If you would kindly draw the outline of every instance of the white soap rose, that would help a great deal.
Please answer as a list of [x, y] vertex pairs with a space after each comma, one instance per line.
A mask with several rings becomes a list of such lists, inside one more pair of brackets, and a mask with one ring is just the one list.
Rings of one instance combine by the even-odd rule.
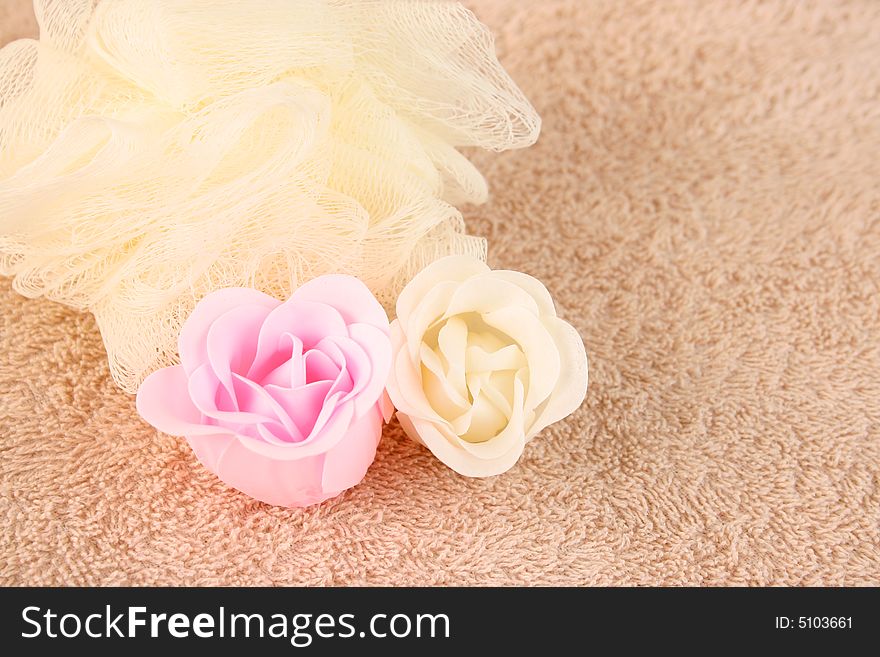
[[490, 269], [477, 259], [452, 255], [437, 261], [415, 276], [401, 293], [397, 302], [397, 319], [390, 325], [394, 360], [387, 388], [401, 424], [410, 437], [426, 446], [444, 463], [464, 476], [481, 477], [504, 473], [517, 462], [526, 443], [548, 425], [570, 415], [582, 402], [587, 390], [588, 366], [583, 342], [576, 329], [558, 317], [550, 294], [542, 283], [525, 273]]

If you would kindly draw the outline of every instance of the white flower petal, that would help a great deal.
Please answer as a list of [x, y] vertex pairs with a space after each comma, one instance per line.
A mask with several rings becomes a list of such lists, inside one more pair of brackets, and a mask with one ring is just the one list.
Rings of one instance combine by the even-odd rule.
[[391, 323], [391, 335], [393, 354], [391, 367], [386, 384], [386, 388], [393, 404], [397, 409], [414, 416], [426, 418], [431, 421], [443, 422], [444, 421], [431, 407], [425, 395], [420, 373], [415, 367], [409, 356], [402, 331], [397, 320]]
[[460, 438], [467, 443], [483, 443], [490, 440], [502, 432], [508, 424], [508, 418], [503, 411], [494, 405], [488, 395], [482, 394], [475, 398], [469, 413], [470, 421], [466, 430], [459, 434]]
[[539, 280], [527, 274], [521, 272], [510, 270], [494, 270], [491, 276], [507, 281], [516, 285], [531, 295], [538, 307], [540, 314], [553, 316], [557, 315], [555, 305], [551, 296], [545, 285]]
[[400, 325], [405, 336], [410, 356], [414, 362], [418, 360], [420, 347], [427, 329], [437, 322], [443, 315], [451, 297], [458, 285], [453, 282], [442, 282], [431, 289], [420, 301], [410, 314], [407, 322]]
[[423, 298], [439, 283], [446, 281], [458, 283], [476, 275], [489, 271], [489, 267], [481, 261], [470, 256], [449, 256], [440, 259], [429, 265], [415, 276], [404, 288], [399, 295], [396, 305], [397, 318], [406, 326], [409, 322], [410, 315]]
[[[491, 405], [491, 398], [482, 398], [483, 393], [482, 386], [484, 380], [488, 381], [488, 375], [484, 374], [477, 374], [470, 378], [469, 390], [473, 401], [469, 403], [460, 413], [451, 420], [450, 425], [454, 434], [458, 436], [462, 436], [469, 432], [475, 413], [490, 413], [499, 412], [500, 408], [493, 412], [492, 409], [475, 408], [474, 406], [487, 404]], [[502, 413], [502, 426], [506, 424], [507, 415]], [[493, 435], [500, 430], [500, 426], [498, 430], [486, 435]], [[476, 438], [477, 442], [486, 438]], [[481, 419], [485, 423], [487, 418]]]
[[517, 376], [521, 377], [521, 381], [527, 381], [528, 377], [527, 371], [521, 370], [505, 370], [493, 372], [489, 377], [488, 384], [482, 389], [482, 394], [488, 395], [492, 401], [507, 417], [511, 417], [513, 413], [513, 407], [515, 400], [515, 381]]
[[446, 379], [438, 376], [422, 364], [422, 382], [425, 395], [431, 406], [438, 415], [444, 418], [450, 418], [458, 416], [467, 409], [468, 404], [460, 402], [460, 398]]
[[485, 274], [474, 276], [463, 282], [458, 286], [451, 298], [445, 313], [444, 318], [448, 318], [456, 315], [470, 312], [485, 313], [508, 307], [517, 307], [530, 312], [535, 316], [539, 315], [538, 305], [530, 294], [515, 284], [494, 276], [494, 272], [489, 271]]
[[530, 439], [545, 427], [573, 413], [582, 403], [586, 394], [588, 383], [588, 361], [582, 338], [574, 327], [561, 319], [545, 317], [544, 323], [553, 338], [559, 352], [562, 366], [560, 375], [553, 392], [545, 405], [527, 432], [527, 438]]
[[515, 344], [511, 344], [493, 352], [489, 352], [478, 346], [467, 347], [466, 367], [467, 373], [480, 372], [493, 372], [501, 370], [518, 370], [527, 366], [525, 356], [519, 346]]
[[395, 407], [415, 416], [438, 421], [442, 419], [433, 410], [424, 393], [423, 382], [419, 373], [410, 359], [408, 353], [405, 348], [394, 355], [387, 388]]
[[460, 437], [458, 444], [469, 453], [481, 459], [494, 459], [499, 458], [517, 445], [526, 442], [523, 412], [524, 386], [522, 381], [517, 377], [514, 386], [515, 391], [514, 396], [513, 413], [506, 425], [499, 433], [482, 442], [473, 442]]
[[490, 327], [486, 328], [487, 326], [481, 316], [474, 314], [465, 316], [469, 319], [468, 346], [471, 347], [476, 346], [488, 353], [492, 353], [512, 344], [510, 337]]
[[448, 367], [447, 377], [463, 399], [467, 397], [467, 392], [465, 376], [466, 370], [466, 354], [468, 334], [468, 325], [456, 316], [448, 320], [439, 331], [438, 338], [438, 344], [440, 351], [445, 359]]
[[[444, 396], [457, 407], [457, 413], [461, 413], [470, 403], [466, 396], [467, 392], [466, 386], [463, 391], [458, 389], [444, 369], [442, 359], [424, 343], [422, 343], [420, 352], [423, 371], [423, 382], [426, 382], [426, 373], [435, 379], [438, 385], [442, 386]], [[465, 375], [462, 371], [462, 381]], [[444, 414], [445, 418], [450, 416]], [[427, 391], [427, 384], [424, 389]]]
[[397, 415], [402, 427], [411, 438], [424, 445], [441, 461], [461, 475], [471, 477], [487, 477], [504, 473], [516, 463], [522, 453], [524, 446], [524, 440], [520, 440], [512, 445], [509, 451], [496, 458], [490, 459], [482, 459], [462, 449], [451, 441], [457, 438], [447, 429], [423, 420], [412, 418], [398, 411]]
[[482, 317], [488, 324], [505, 333], [520, 346], [524, 353], [529, 366], [529, 383], [525, 401], [525, 408], [531, 410], [547, 399], [556, 387], [561, 369], [560, 354], [552, 336], [541, 320], [527, 311], [517, 307], [508, 307], [486, 314]]

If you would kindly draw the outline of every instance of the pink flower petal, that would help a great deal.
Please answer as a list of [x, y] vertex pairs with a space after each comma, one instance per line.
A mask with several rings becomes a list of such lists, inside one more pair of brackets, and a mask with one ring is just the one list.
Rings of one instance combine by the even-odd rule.
[[284, 446], [289, 445], [298, 441], [296, 437], [292, 436], [290, 432], [285, 426], [278, 422], [266, 422], [255, 425], [257, 435], [268, 443]]
[[[346, 434], [354, 418], [354, 409], [352, 404], [346, 404], [338, 405], [338, 396], [342, 393], [337, 393], [328, 399], [319, 416], [311, 433], [308, 437], [303, 449], [313, 450], [317, 453], [324, 453], [337, 444]], [[328, 409], [332, 409], [328, 414]]]
[[386, 328], [389, 324], [387, 314], [366, 285], [357, 278], [346, 275], [337, 274], [318, 277], [304, 284], [293, 293], [292, 298], [298, 301], [311, 301], [332, 305], [341, 315], [347, 324], [364, 323], [380, 328]]
[[255, 355], [260, 328], [269, 312], [268, 308], [251, 304], [246, 304], [232, 309], [218, 317], [208, 329], [206, 344], [208, 361], [217, 377], [234, 403], [237, 404], [232, 378], [233, 373], [242, 374], [248, 371]]
[[243, 425], [251, 425], [262, 422], [280, 420], [272, 414], [263, 414], [239, 410], [227, 411], [219, 409], [216, 403], [218, 392], [221, 388], [220, 383], [209, 364], [201, 365], [188, 379], [188, 396], [197, 409], [205, 416], [214, 420], [235, 431], [240, 431]]
[[178, 436], [229, 433], [226, 429], [205, 424], [201, 413], [191, 400], [188, 391], [188, 382], [185, 370], [181, 365], [158, 370], [147, 377], [141, 385], [137, 393], [136, 406], [139, 414], [149, 423], [163, 433]]
[[335, 407], [336, 400], [329, 400], [322, 410], [327, 416], [327, 420], [322, 422], [320, 430], [313, 430], [312, 434], [300, 443], [292, 443], [282, 446], [269, 444], [262, 440], [253, 439], [246, 436], [239, 436], [243, 444], [249, 449], [270, 459], [287, 460], [296, 460], [318, 455], [322, 455], [337, 444], [345, 434], [352, 421], [353, 415], [353, 407], [349, 403], [339, 407]]
[[188, 376], [208, 360], [207, 349], [207, 334], [212, 323], [226, 312], [241, 305], [252, 305], [261, 306], [271, 311], [282, 303], [281, 302], [259, 291], [247, 288], [225, 288], [208, 294], [198, 303], [181, 329], [178, 344], [180, 360]]
[[334, 360], [324, 352], [318, 349], [314, 348], [306, 352], [303, 357], [305, 365], [306, 377], [306, 383], [311, 383], [321, 381], [335, 381], [340, 374], [341, 368]]
[[[317, 503], [335, 495], [340, 491], [325, 491], [322, 484], [323, 455], [289, 460], [269, 457], [250, 449], [249, 445], [256, 442], [233, 436], [187, 436], [188, 440], [197, 458], [226, 484], [262, 502], [285, 507], [299, 507]], [[287, 448], [261, 443], [272, 450], [284, 452]]]
[[350, 394], [354, 383], [353, 378], [349, 371], [349, 363], [345, 355], [335, 342], [349, 339], [339, 336], [329, 336], [320, 342], [316, 349], [321, 351], [331, 359], [339, 369], [337, 376], [333, 381], [328, 395], [332, 395], [337, 392], [343, 392], [345, 396], [341, 400], [346, 399]]
[[286, 428], [290, 435], [288, 439], [289, 443], [302, 441], [304, 436], [286, 410], [272, 396], [265, 388], [237, 374], [233, 374], [237, 395], [242, 404], [242, 410], [247, 411], [270, 418], [275, 421], [279, 422]]
[[[339, 405], [339, 401], [344, 394], [341, 390], [327, 397], [321, 409], [310, 434], [307, 439], [311, 441], [319, 437], [324, 429], [325, 425], [341, 413]], [[353, 411], [352, 405], [341, 405], [350, 421]]]
[[294, 335], [302, 341], [304, 351], [308, 351], [327, 335], [347, 335], [346, 325], [338, 311], [326, 304], [309, 301], [297, 301], [293, 298], [272, 311], [267, 317], [260, 331], [256, 356], [248, 375], [254, 381], [260, 380], [284, 361], [278, 359], [282, 339], [285, 334]]
[[369, 374], [363, 373], [360, 377], [361, 381], [365, 379], [366, 383], [354, 399], [356, 417], [362, 417], [376, 403], [383, 392], [388, 379], [392, 363], [392, 346], [388, 334], [370, 325], [357, 323], [349, 326], [349, 333], [352, 340], [358, 344], [369, 359]]
[[318, 381], [294, 389], [281, 387], [270, 384], [265, 386], [266, 392], [281, 406], [297, 427], [301, 436], [297, 442], [310, 435], [325, 404], [325, 399], [333, 384], [329, 381]]
[[382, 393], [378, 402], [382, 415], [383, 419], [386, 424], [390, 422], [394, 413], [394, 406], [389, 395], [386, 390]]
[[352, 424], [338, 444], [325, 454], [322, 484], [324, 491], [341, 491], [360, 483], [375, 458], [376, 449], [381, 439], [382, 417], [379, 407], [375, 404], [371, 411]]
[[348, 337], [336, 336], [328, 336], [317, 346], [340, 365], [340, 373], [334, 383], [331, 393], [341, 391], [345, 393], [341, 401], [346, 401], [361, 391], [366, 384], [365, 378], [369, 376], [371, 371], [369, 360], [361, 346]]
[[257, 383], [262, 386], [274, 385], [285, 388], [292, 387], [293, 373], [293, 365], [291, 360], [287, 360], [270, 372], [259, 381]]
[[[247, 378], [263, 385], [271, 383], [283, 387], [298, 387], [306, 384], [305, 364], [303, 360], [303, 345], [300, 339], [289, 333], [285, 333], [280, 337], [281, 349], [266, 362], [262, 363], [258, 369], [253, 364], [248, 372]], [[274, 369], [259, 377], [254, 376], [258, 374], [277, 363]], [[286, 341], [289, 341], [290, 348], [288, 351]]]

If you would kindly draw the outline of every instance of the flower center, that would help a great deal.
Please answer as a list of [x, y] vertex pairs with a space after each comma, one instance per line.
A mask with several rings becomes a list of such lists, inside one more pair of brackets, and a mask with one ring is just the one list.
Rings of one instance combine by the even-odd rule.
[[422, 374], [426, 395], [434, 410], [451, 422], [457, 435], [470, 442], [483, 442], [496, 436], [507, 426], [513, 411], [515, 383], [517, 375], [524, 383], [528, 378], [527, 362], [521, 347], [507, 334], [487, 324], [478, 313], [465, 313], [450, 318], [431, 327], [424, 336], [422, 351]]

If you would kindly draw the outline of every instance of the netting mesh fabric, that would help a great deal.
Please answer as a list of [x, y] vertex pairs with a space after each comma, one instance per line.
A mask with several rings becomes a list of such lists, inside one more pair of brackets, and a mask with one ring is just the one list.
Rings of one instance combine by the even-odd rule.
[[198, 300], [212, 289], [248, 285], [282, 298], [307, 279], [330, 271], [360, 276], [390, 309], [402, 284], [426, 264], [451, 252], [486, 257], [484, 240], [467, 235], [457, 205], [486, 200], [485, 179], [456, 148], [470, 145], [498, 151], [533, 144], [539, 130], [539, 117], [496, 60], [491, 34], [458, 3], [420, 0], [36, 0], [40, 40], [19, 40], [0, 50], [0, 274], [13, 277], [14, 289], [30, 297], [43, 296], [95, 314], [107, 349], [112, 374], [122, 389], [132, 392], [149, 372], [175, 361], [178, 330]]

